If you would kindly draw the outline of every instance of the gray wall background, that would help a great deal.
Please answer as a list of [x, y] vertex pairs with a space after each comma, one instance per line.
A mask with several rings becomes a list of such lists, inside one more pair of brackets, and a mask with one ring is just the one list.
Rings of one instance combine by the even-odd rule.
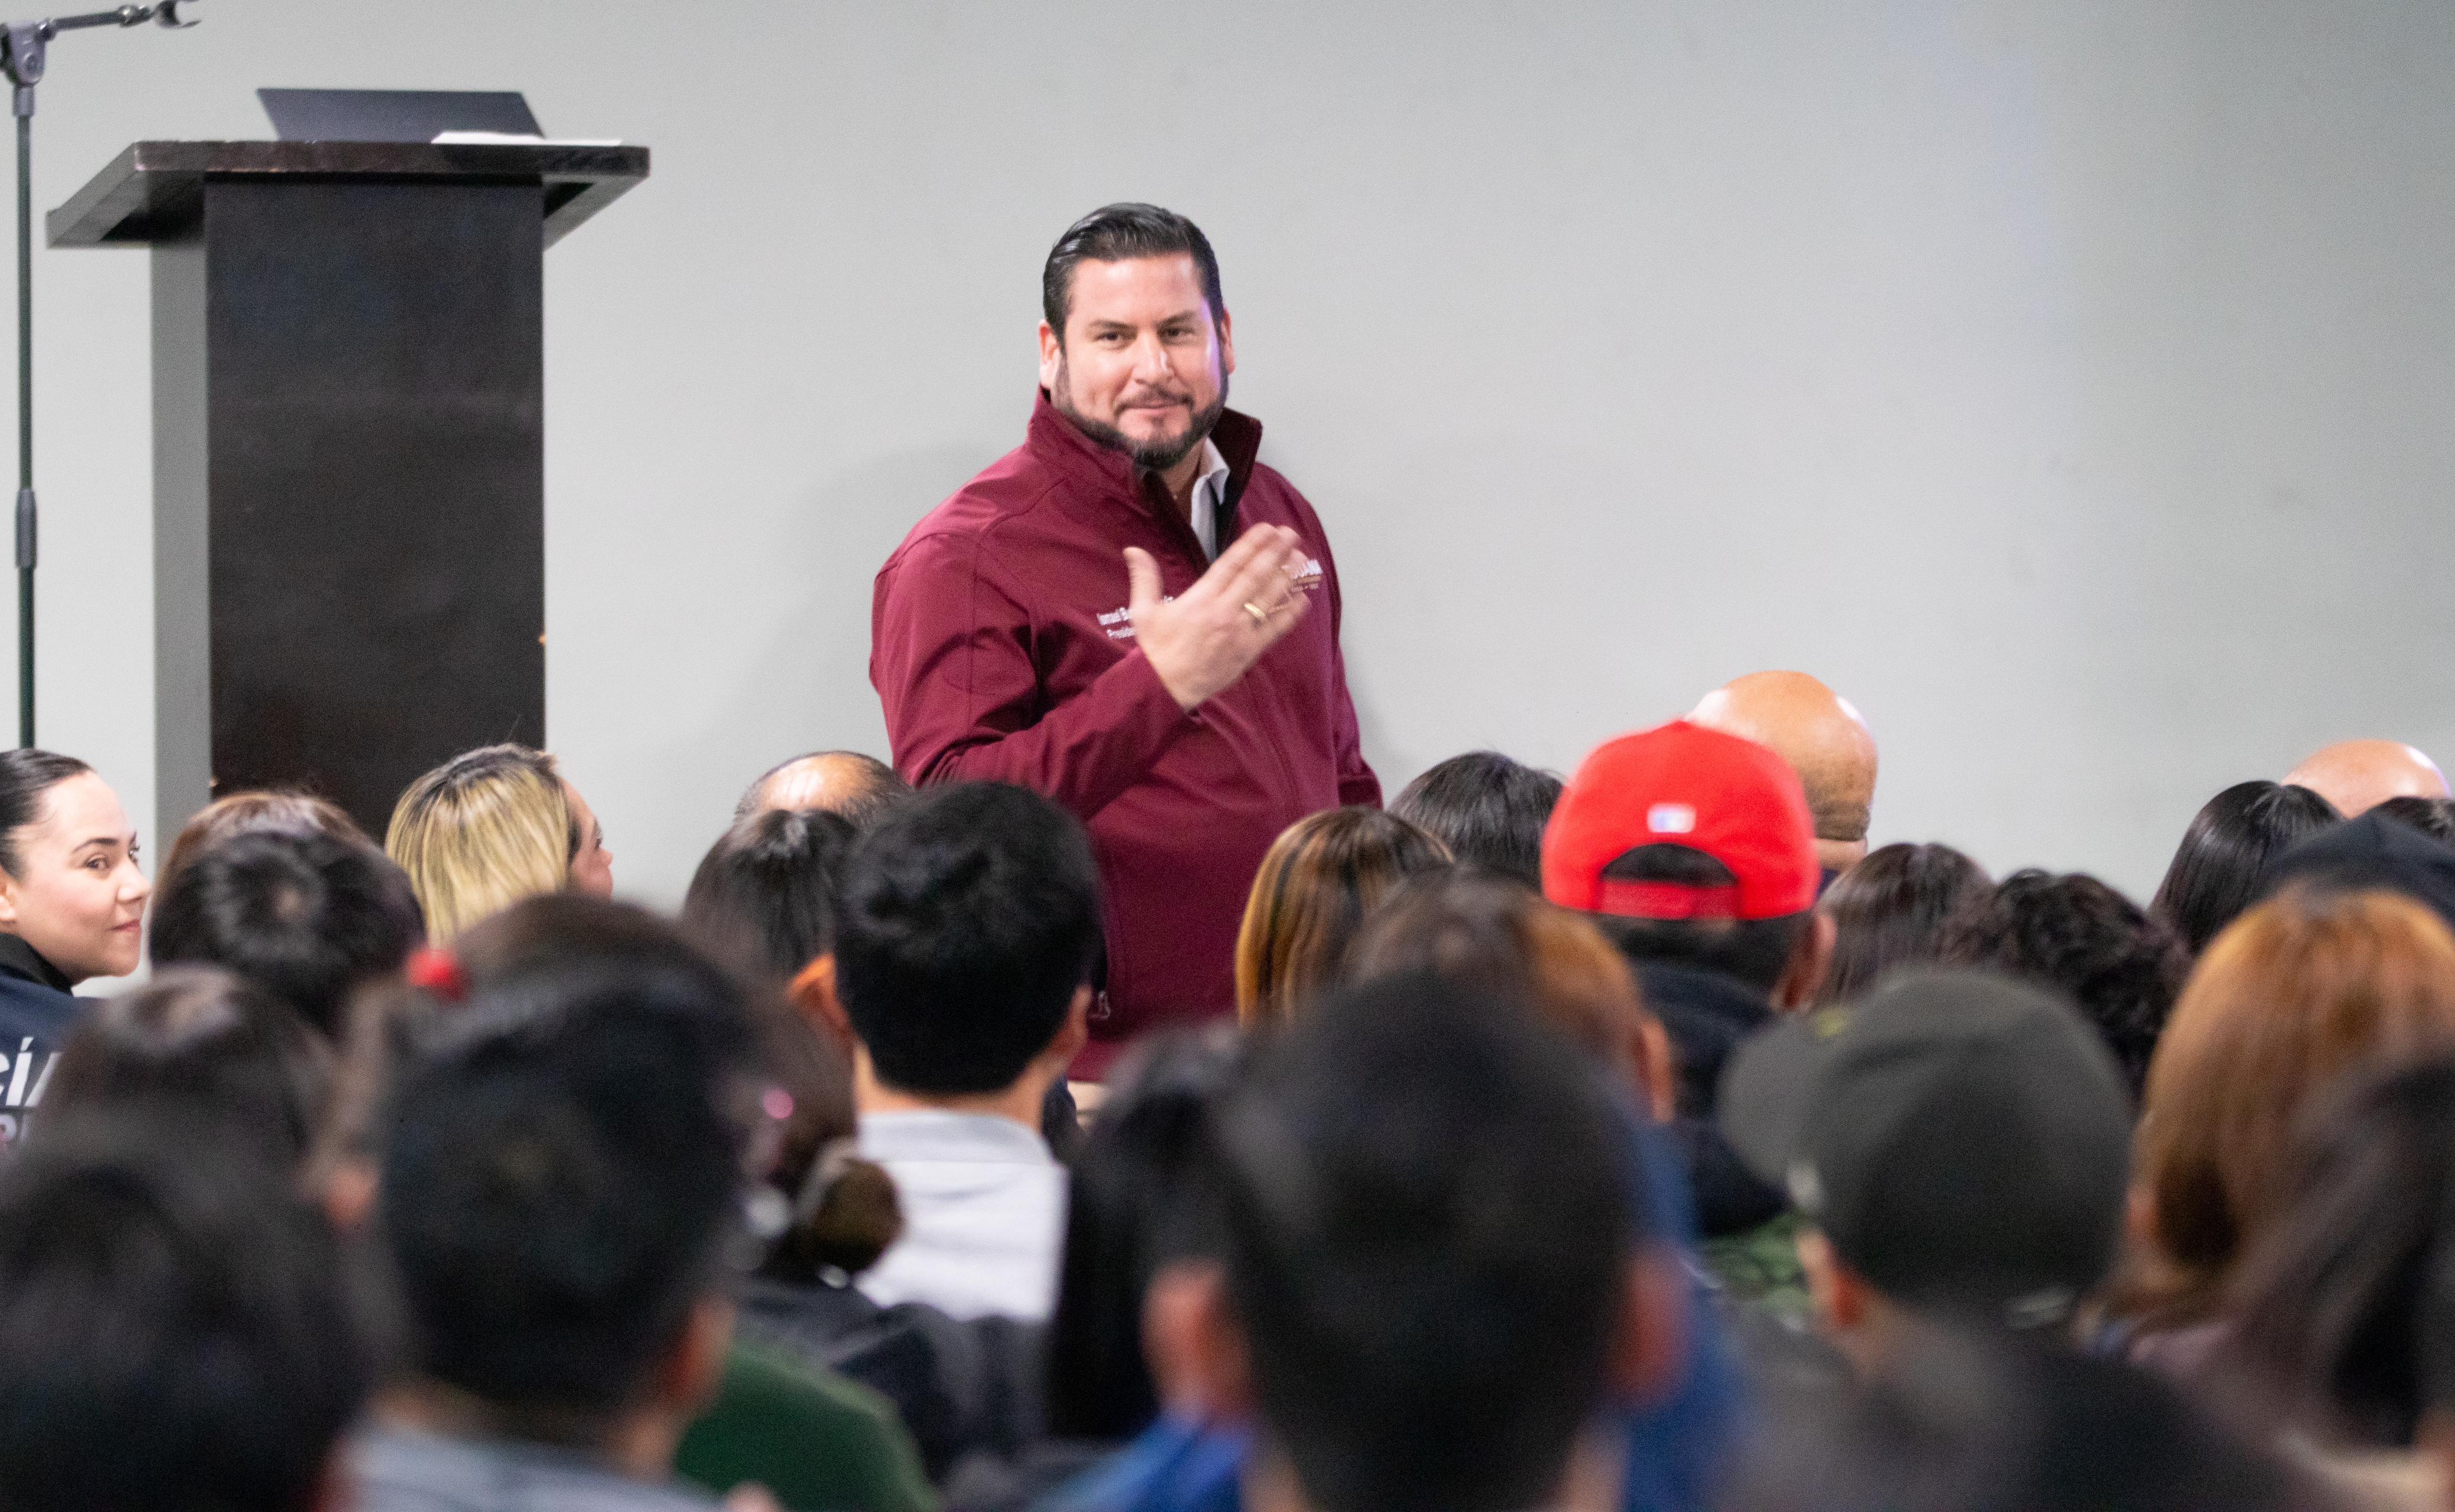
[[[1776, 664], [1816, 671], [1862, 705], [1883, 744], [1876, 838], [1951, 839], [1994, 867], [2089, 868], [2144, 894], [2201, 801], [2339, 736], [2392, 735], [2455, 758], [2447, 481], [2455, 458], [2455, 9], [2436, 0], [1466, 0], [1159, 6], [1114, 1], [207, 0], [197, 31], [82, 34], [57, 44], [37, 123], [37, 208], [55, 205], [132, 138], [265, 136], [257, 85], [523, 89], [550, 131], [651, 144], [656, 176], [548, 256], [549, 735], [606, 824], [624, 892], [672, 901], [749, 776], [807, 746], [884, 745], [866, 664], [870, 576], [914, 520], [1019, 438], [1032, 390], [1038, 263], [1065, 222], [1106, 199], [1150, 197], [1193, 215], [1221, 248], [1242, 364], [1235, 399], [1269, 425], [1266, 455], [1310, 494], [1341, 549], [1353, 690], [1385, 784], [1481, 744], [1565, 769], [1597, 740], [1674, 715], [1728, 676]], [[39, 252], [42, 740], [98, 764], [152, 834], [147, 283], [141, 252]]]

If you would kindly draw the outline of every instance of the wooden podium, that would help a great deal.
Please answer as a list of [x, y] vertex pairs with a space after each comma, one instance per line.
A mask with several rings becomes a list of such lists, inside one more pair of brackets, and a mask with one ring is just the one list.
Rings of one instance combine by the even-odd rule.
[[152, 247], [157, 831], [166, 840], [214, 793], [266, 786], [300, 787], [337, 801], [380, 840], [396, 797], [414, 776], [460, 750], [503, 740], [545, 743], [541, 252], [649, 174], [644, 147], [254, 142], [137, 142], [47, 219], [50, 245]]

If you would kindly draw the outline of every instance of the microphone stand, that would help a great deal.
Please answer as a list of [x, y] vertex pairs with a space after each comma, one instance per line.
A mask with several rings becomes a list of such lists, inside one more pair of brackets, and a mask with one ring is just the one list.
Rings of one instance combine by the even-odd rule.
[[30, 747], [34, 745], [34, 582], [37, 516], [33, 480], [32, 335], [30, 130], [37, 87], [44, 75], [48, 44], [63, 31], [107, 27], [132, 28], [152, 20], [166, 28], [184, 29], [197, 24], [178, 12], [198, 0], [163, 0], [152, 5], [125, 5], [109, 11], [0, 25], [0, 68], [12, 85], [16, 132], [17, 200], [19, 487], [15, 504], [15, 562], [18, 575], [19, 745]]

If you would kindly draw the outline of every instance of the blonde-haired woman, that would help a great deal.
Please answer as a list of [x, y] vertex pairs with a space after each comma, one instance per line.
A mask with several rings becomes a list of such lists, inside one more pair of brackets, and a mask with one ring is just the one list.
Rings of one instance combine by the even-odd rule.
[[612, 892], [612, 857], [594, 813], [546, 753], [508, 743], [466, 752], [416, 779], [396, 805], [384, 848], [408, 874], [424, 911], [432, 943], [444, 946], [463, 930], [527, 897], [568, 889], [604, 897]]

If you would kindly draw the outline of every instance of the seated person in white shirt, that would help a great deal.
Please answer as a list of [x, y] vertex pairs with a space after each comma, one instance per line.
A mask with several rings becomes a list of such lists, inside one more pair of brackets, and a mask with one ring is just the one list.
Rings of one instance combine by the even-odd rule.
[[834, 950], [833, 997], [855, 1037], [860, 1154], [891, 1173], [903, 1204], [904, 1234], [858, 1282], [880, 1304], [925, 1301], [959, 1318], [991, 1315], [1044, 1320], [1053, 1306], [1065, 1217], [1067, 1175], [1040, 1134], [1043, 1101], [1084, 1044], [1100, 934], [1097, 869], [1080, 824], [1045, 799], [1015, 786], [961, 783], [924, 791], [860, 838], [846, 860]]

